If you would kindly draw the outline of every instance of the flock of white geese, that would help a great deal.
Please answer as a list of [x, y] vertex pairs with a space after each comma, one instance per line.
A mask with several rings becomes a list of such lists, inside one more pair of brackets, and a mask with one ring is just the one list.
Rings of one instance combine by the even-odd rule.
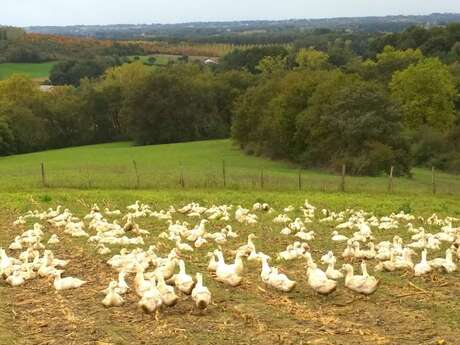
[[[7, 250], [0, 248], [0, 278], [12, 286], [20, 286], [32, 279], [50, 277], [53, 281], [53, 288], [58, 291], [83, 287], [86, 282], [74, 277], [62, 277], [69, 262], [55, 257], [52, 248], [59, 244], [60, 240], [55, 230], [60, 229], [61, 236], [85, 237], [100, 255], [110, 255], [115, 248], [121, 249], [106, 262], [114, 270], [114, 278], [103, 292], [102, 304], [107, 307], [118, 307], [125, 303], [124, 294], [137, 293], [139, 306], [147, 313], [157, 312], [163, 307], [172, 307], [177, 303], [181, 294], [190, 295], [198, 310], [206, 309], [212, 300], [211, 292], [205, 285], [202, 273], [188, 274], [185, 261], [181, 257], [182, 252], [195, 255], [200, 247], [209, 248], [207, 270], [216, 281], [234, 288], [243, 282], [245, 274], [245, 260], [260, 263], [260, 280], [269, 287], [284, 292], [291, 292], [296, 286], [296, 282], [269, 262], [278, 261], [304, 260], [306, 267], [305, 281], [318, 294], [327, 295], [336, 290], [338, 281], [343, 280], [345, 287], [357, 293], [368, 295], [376, 291], [380, 281], [368, 273], [367, 262], [374, 262], [374, 271], [389, 271], [404, 270], [412, 272], [414, 276], [422, 276], [436, 269], [449, 273], [458, 270], [453, 258], [460, 259], [460, 227], [453, 226], [460, 220], [452, 217], [440, 218], [435, 214], [428, 218], [418, 217], [402, 212], [382, 217], [360, 210], [349, 209], [339, 212], [324, 209], [318, 210], [307, 201], [299, 208], [288, 206], [278, 213], [267, 204], [255, 203], [251, 209], [229, 205], [204, 207], [194, 202], [177, 209], [172, 206], [165, 210], [154, 211], [149, 205], [136, 201], [123, 213], [119, 210], [100, 209], [96, 204], [82, 220], [61, 206], [43, 212], [31, 210], [16, 220], [13, 225], [23, 229], [33, 222], [33, 227], [16, 236]], [[279, 235], [292, 239], [292, 244], [272, 257], [258, 250], [254, 242], [257, 237], [252, 232], [241, 246], [240, 236], [229, 223], [233, 222], [246, 230], [258, 224], [263, 213], [272, 219], [272, 226], [279, 229]], [[337, 258], [333, 251], [327, 251], [315, 261], [310, 248], [314, 245], [316, 233], [312, 229], [317, 224], [324, 224], [331, 230], [330, 241], [343, 244], [343, 251], [337, 254], [346, 262], [339, 270], [335, 266]], [[165, 223], [165, 231], [155, 234], [139, 226], [138, 219], [152, 217]], [[146, 236], [171, 243], [172, 250], [164, 256], [159, 255], [156, 244], [146, 245], [144, 240]], [[406, 243], [397, 235], [379, 242], [374, 239], [373, 232], [383, 235], [390, 230], [406, 231], [411, 239]], [[234, 255], [229, 264], [224, 256], [223, 245]], [[445, 248], [445, 256], [428, 259], [429, 252], [438, 253]], [[361, 274], [355, 274], [352, 262], [359, 262]], [[217, 224], [229, 224], [217, 231], [209, 231]], [[421, 260], [415, 264], [412, 258], [421, 252]], [[129, 274], [133, 277], [129, 286], [126, 279]], [[190, 221], [180, 221], [178, 215]], [[262, 236], [274, 236], [270, 233]]]

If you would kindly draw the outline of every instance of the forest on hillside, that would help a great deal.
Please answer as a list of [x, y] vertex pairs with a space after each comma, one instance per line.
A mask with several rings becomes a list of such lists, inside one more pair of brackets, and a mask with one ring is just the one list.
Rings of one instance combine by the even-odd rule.
[[[141, 44], [126, 45], [117, 42], [56, 37], [54, 41], [35, 34], [24, 34], [9, 39], [9, 43], [0, 50], [0, 56], [28, 46], [43, 54], [52, 51], [62, 53], [63, 61], [55, 66], [68, 85], [56, 87], [49, 92], [41, 92], [32, 80], [18, 75], [0, 82], [0, 154], [4, 155], [62, 147], [130, 139], [140, 145], [231, 137], [246, 153], [293, 161], [301, 166], [333, 170], [345, 163], [352, 175], [378, 175], [394, 165], [396, 174], [410, 175], [411, 167], [427, 165], [450, 171], [460, 172], [460, 23], [426, 29], [417, 25], [399, 33], [353, 34], [341, 31], [324, 31], [307, 34], [293, 44], [242, 46], [235, 46], [215, 64], [207, 65], [184, 58], [160, 68], [150, 68], [143, 63], [109, 60], [130, 54], [137, 49], [143, 49]], [[78, 55], [84, 48], [94, 52], [93, 61], [110, 61], [95, 74], [88, 59], [83, 59]]]

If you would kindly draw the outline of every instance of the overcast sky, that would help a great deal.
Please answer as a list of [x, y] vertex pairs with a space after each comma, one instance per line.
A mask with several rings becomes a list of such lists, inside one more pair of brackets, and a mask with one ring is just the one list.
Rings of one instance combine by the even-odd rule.
[[460, 0], [304, 0], [129, 0], [0, 0], [0, 25], [14, 25], [19, 26], [42, 25], [106, 24], [125, 23], [172, 23], [196, 21], [216, 21], [270, 19], [311, 18], [362, 16], [376, 16], [394, 14], [428, 14], [434, 12], [460, 12]]

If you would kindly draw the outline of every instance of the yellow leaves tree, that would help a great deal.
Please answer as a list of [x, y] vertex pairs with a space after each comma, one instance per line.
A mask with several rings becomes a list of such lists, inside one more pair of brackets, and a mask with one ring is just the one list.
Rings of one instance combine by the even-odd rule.
[[407, 69], [395, 73], [390, 84], [392, 98], [400, 105], [406, 125], [411, 128], [415, 129], [421, 126], [426, 125], [437, 129], [444, 130], [451, 128], [455, 120], [455, 111], [454, 102], [456, 94], [455, 84], [447, 66], [442, 63], [438, 58], [431, 58], [424, 60], [418, 64], [409, 66]]
[[326, 53], [316, 50], [312, 48], [306, 49], [301, 49], [298, 53], [295, 60], [299, 67], [300, 68], [315, 70], [324, 69], [328, 67], [328, 63], [329, 57]]

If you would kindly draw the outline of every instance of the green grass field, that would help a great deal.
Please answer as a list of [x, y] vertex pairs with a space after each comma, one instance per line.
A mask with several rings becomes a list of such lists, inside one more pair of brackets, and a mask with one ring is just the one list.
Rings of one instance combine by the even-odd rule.
[[6, 79], [14, 74], [23, 74], [28, 76], [34, 79], [39, 79], [48, 78], [51, 70], [55, 63], [53, 62], [49, 62], [45, 63], [4, 63], [0, 64], [0, 79]]
[[[245, 190], [260, 190], [263, 174], [263, 189], [279, 191], [295, 191], [299, 189], [299, 168], [289, 163], [246, 155], [229, 140], [213, 140], [208, 141], [150, 146], [134, 146], [130, 143], [126, 142], [69, 148], [0, 158], [0, 169], [2, 176], [0, 183], [0, 190], [29, 190], [41, 187], [41, 163], [44, 163], [46, 182], [50, 187], [115, 189], [132, 188], [148, 189], [181, 188], [180, 181], [182, 173], [186, 189], [194, 188]], [[424, 169], [413, 169], [413, 178], [394, 178], [394, 193], [400, 195], [430, 195], [432, 191], [431, 171]], [[340, 176], [320, 171], [301, 170], [301, 190], [306, 191], [318, 191], [335, 192], [339, 190]], [[388, 176], [378, 177], [346, 177], [346, 192], [388, 193]], [[460, 196], [460, 176], [438, 172], [436, 176], [437, 194]], [[225, 189], [223, 174], [223, 162], [225, 162]], [[133, 166], [136, 161], [137, 173]]]
[[[458, 314], [460, 286], [458, 272], [448, 275], [438, 272], [423, 278], [414, 278], [410, 272], [376, 273], [370, 268], [382, 281], [376, 293], [369, 297], [358, 296], [344, 288], [342, 281], [335, 293], [327, 297], [317, 296], [306, 284], [304, 261], [272, 262], [298, 282], [296, 289], [288, 294], [273, 291], [260, 281], [258, 264], [247, 262], [243, 285], [236, 288], [225, 288], [206, 273], [205, 282], [212, 291], [214, 303], [204, 314], [197, 313], [188, 297], [182, 297], [176, 307], [162, 311], [158, 321], [141, 313], [136, 305], [137, 299], [132, 293], [122, 308], [105, 309], [101, 304], [100, 292], [115, 275], [105, 263], [109, 257], [100, 257], [85, 240], [71, 238], [60, 229], [49, 229], [63, 239], [54, 251], [59, 258], [71, 260], [65, 273], [87, 280], [89, 285], [79, 290], [56, 293], [46, 279], [33, 280], [23, 287], [11, 288], [0, 281], [0, 307], [0, 344], [52, 344], [63, 338], [70, 344], [226, 344], [346, 344], [383, 345], [406, 344], [454, 344], [457, 338], [460, 321]], [[293, 237], [279, 236], [281, 225], [272, 223], [273, 217], [287, 205], [301, 206], [306, 198], [319, 209], [343, 210], [348, 208], [361, 209], [383, 216], [402, 210], [427, 218], [434, 212], [443, 217], [448, 216], [460, 217], [460, 179], [453, 175], [437, 173], [438, 195], [431, 195], [431, 171], [414, 168], [414, 179], [395, 178], [395, 193], [387, 193], [388, 177], [346, 177], [346, 193], [337, 192], [341, 177], [318, 171], [302, 171], [302, 191], [298, 190], [298, 168], [290, 164], [245, 155], [227, 139], [189, 143], [138, 147], [125, 142], [64, 149], [0, 158], [0, 230], [0, 247], [7, 247], [13, 238], [32, 224], [20, 229], [11, 225], [15, 218], [29, 210], [42, 210], [62, 204], [80, 218], [86, 214], [93, 203], [98, 203], [101, 208], [122, 209], [137, 200], [150, 204], [154, 210], [166, 209], [171, 205], [178, 207], [194, 201], [206, 206], [228, 204], [250, 207], [256, 202], [267, 202], [278, 211], [270, 215], [259, 212], [259, 224], [252, 227], [229, 221], [240, 237], [223, 246], [227, 252], [242, 244], [249, 233], [257, 233], [256, 247], [260, 250], [273, 256], [293, 241]], [[330, 241], [331, 226], [316, 221], [307, 227], [316, 232], [317, 238], [311, 242], [312, 254], [317, 260], [322, 253], [332, 249], [338, 256], [343, 247]], [[137, 219], [141, 227], [150, 231], [144, 247], [156, 243], [162, 255], [170, 250], [171, 242], [158, 242], [157, 235], [166, 229], [166, 222], [149, 218]], [[205, 255], [212, 245], [182, 256], [191, 272], [205, 272], [207, 263]], [[397, 234], [408, 240], [410, 234], [402, 227], [395, 230], [375, 231], [376, 240], [386, 240]], [[48, 189], [41, 186], [40, 165], [44, 162]], [[215, 232], [224, 226], [223, 222], [210, 222], [209, 229]], [[198, 220], [178, 215], [174, 217], [194, 224]], [[132, 189], [138, 185], [133, 160], [137, 163], [140, 189]], [[225, 161], [226, 187], [223, 186], [223, 161]], [[263, 191], [260, 184], [261, 168], [265, 179]], [[185, 189], [179, 183], [181, 170], [185, 181]], [[429, 255], [442, 255], [441, 251]]]

